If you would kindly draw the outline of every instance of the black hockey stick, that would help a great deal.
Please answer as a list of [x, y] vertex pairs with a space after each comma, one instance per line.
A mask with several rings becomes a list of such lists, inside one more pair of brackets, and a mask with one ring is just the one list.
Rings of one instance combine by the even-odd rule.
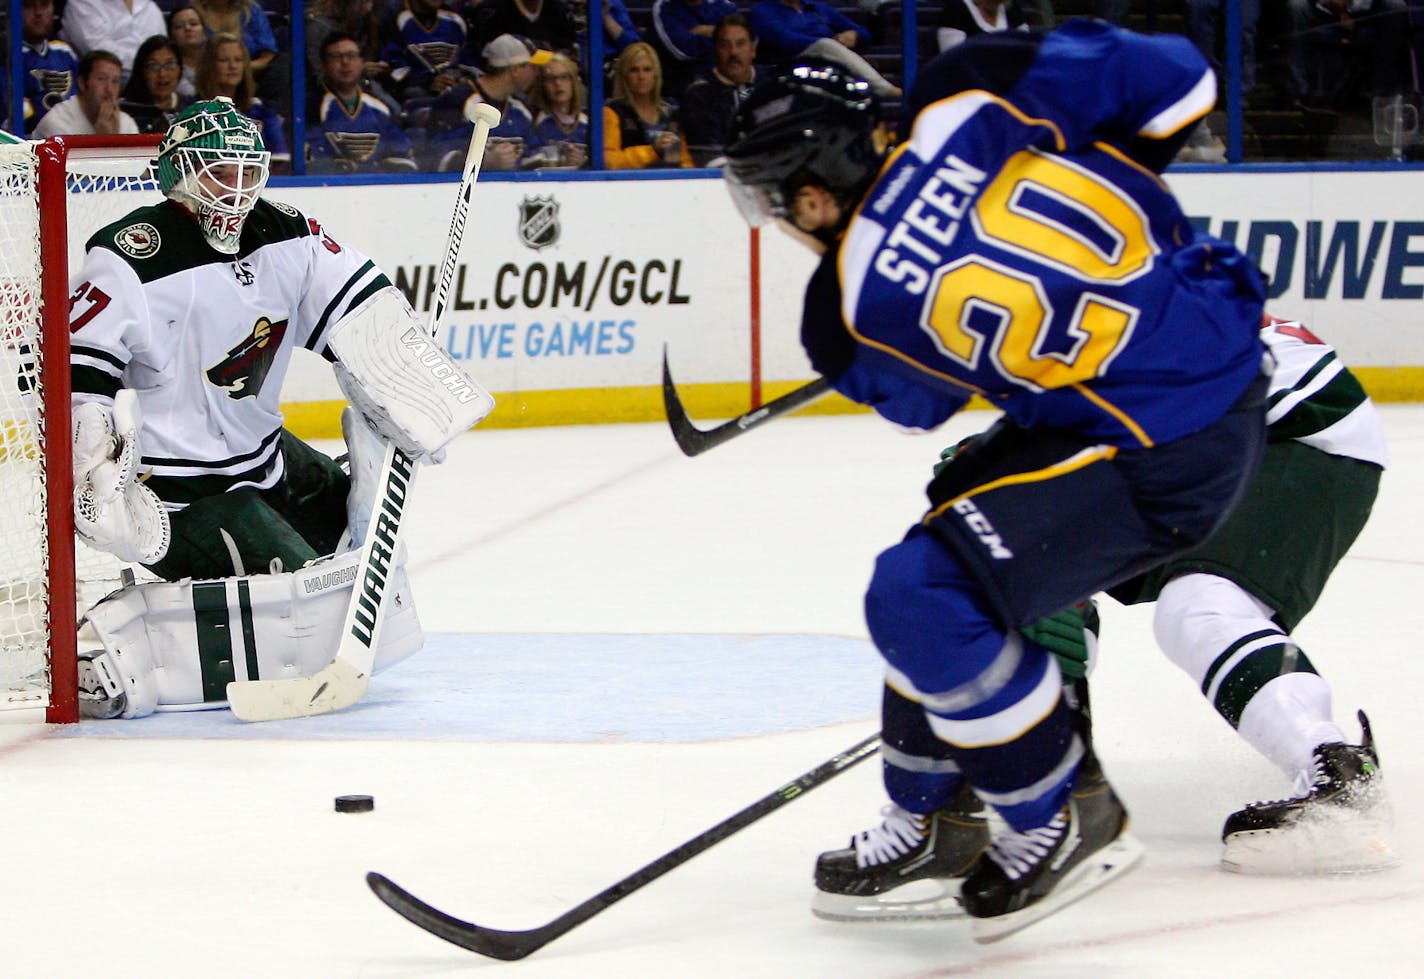
[[436, 936], [468, 950], [496, 959], [515, 960], [528, 956], [619, 901], [720, 842], [876, 753], [881, 739], [875, 734], [818, 766], [542, 926], [524, 931], [495, 930], [455, 918], [421, 901], [379, 873], [367, 873], [367, 883], [380, 900], [409, 921]]
[[698, 455], [736, 437], [746, 431], [794, 410], [823, 396], [831, 390], [830, 384], [823, 378], [818, 378], [748, 412], [708, 430], [695, 428], [686, 412], [671, 376], [665, 347], [663, 361], [663, 396], [666, 414], [676, 442], [683, 453], [690, 457]]

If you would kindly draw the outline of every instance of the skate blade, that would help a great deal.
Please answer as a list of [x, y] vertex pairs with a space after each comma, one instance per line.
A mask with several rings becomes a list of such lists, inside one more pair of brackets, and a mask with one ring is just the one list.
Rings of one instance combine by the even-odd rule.
[[1285, 830], [1264, 830], [1234, 834], [1226, 841], [1220, 863], [1223, 871], [1256, 876], [1304, 876], [1372, 873], [1392, 869], [1400, 865], [1401, 859], [1394, 845], [1392, 825], [1388, 820], [1311, 820]]
[[975, 918], [972, 927], [974, 940], [981, 944], [989, 944], [1003, 939], [1053, 914], [1102, 887], [1134, 868], [1144, 855], [1144, 847], [1134, 836], [1125, 832], [1110, 844], [1094, 854], [1069, 873], [1059, 885], [1037, 902], [1017, 911], [988, 918]]
[[817, 891], [813, 895], [811, 907], [813, 915], [825, 920], [842, 922], [895, 921], [932, 921], [961, 918], [965, 916], [960, 897], [963, 878], [920, 879], [879, 895], [843, 895]]

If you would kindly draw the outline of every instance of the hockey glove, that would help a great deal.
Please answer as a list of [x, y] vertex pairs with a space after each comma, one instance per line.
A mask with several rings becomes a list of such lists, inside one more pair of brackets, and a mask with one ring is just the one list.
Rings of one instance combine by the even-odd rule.
[[1060, 670], [1066, 680], [1085, 678], [1091, 670], [1096, 654], [1100, 621], [1095, 601], [1089, 599], [1061, 611], [1020, 629], [1021, 635], [1050, 652], [1058, 659]]
[[954, 459], [960, 455], [965, 448], [980, 436], [976, 434], [964, 438], [954, 445], [944, 449], [940, 454], [939, 461], [934, 464], [933, 475], [938, 476]]
[[140, 456], [139, 437], [141, 418], [136, 392], [125, 388], [116, 394], [112, 410], [101, 404], [85, 403], [75, 406], [73, 413], [74, 530], [87, 542], [128, 562], [151, 564], [162, 558], [169, 547], [170, 527], [167, 513], [157, 496], [136, 478]]

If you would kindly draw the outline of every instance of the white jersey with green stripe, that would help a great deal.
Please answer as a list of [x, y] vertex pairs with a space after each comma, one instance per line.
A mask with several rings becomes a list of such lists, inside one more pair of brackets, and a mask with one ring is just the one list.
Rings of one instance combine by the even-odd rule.
[[1268, 403], [1269, 436], [1273, 440], [1293, 439], [1333, 455], [1346, 456], [1386, 468], [1389, 459], [1382, 426], [1373, 402], [1333, 349], [1298, 322], [1266, 316], [1261, 335], [1275, 360]]
[[261, 200], [247, 219], [238, 253], [224, 256], [208, 246], [196, 223], [184, 208], [168, 200], [132, 212], [91, 237], [82, 271], [72, 280], [70, 305], [71, 363], [74, 401], [110, 401], [121, 387], [137, 390], [142, 414], [140, 444], [151, 487], [171, 510], [201, 498], [244, 486], [271, 487], [282, 477], [280, 393], [296, 347], [327, 356], [327, 335], [345, 313], [391, 282], [364, 254], [334, 240], [318, 223], [287, 205]]

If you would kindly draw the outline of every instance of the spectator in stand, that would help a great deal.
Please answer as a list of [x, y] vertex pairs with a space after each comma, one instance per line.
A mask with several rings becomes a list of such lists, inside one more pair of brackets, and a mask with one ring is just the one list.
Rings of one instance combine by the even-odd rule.
[[101, 48], [86, 53], [80, 60], [78, 69], [77, 94], [52, 107], [35, 127], [33, 137], [39, 139], [56, 135], [89, 134], [135, 134], [140, 131], [134, 119], [120, 109], [119, 102], [122, 68], [117, 56]]
[[55, 19], [53, 0], [24, 0], [21, 18], [23, 91], [31, 110], [26, 117], [26, 128], [30, 132], [49, 109], [77, 92], [76, 82], [79, 57], [68, 43], [53, 38]]
[[[604, 57], [603, 62], [606, 74], [619, 53], [633, 43], [643, 40], [623, 0], [602, 0]], [[588, 50], [590, 42], [590, 31], [588, 25], [588, 0], [566, 0], [566, 5], [578, 29], [576, 40], [579, 63], [586, 72], [589, 63]]]
[[943, 0], [936, 30], [936, 40], [938, 51], [943, 52], [976, 35], [1007, 30], [1029, 30], [1025, 19], [1015, 0]]
[[62, 26], [60, 34], [81, 56], [95, 49], [110, 53], [119, 60], [125, 82], [130, 74], [138, 47], [151, 35], [165, 33], [166, 28], [162, 11], [152, 0], [66, 0], [62, 13]]
[[442, 8], [440, 0], [406, 0], [404, 7], [395, 17], [392, 25], [393, 35], [388, 38], [380, 59], [389, 65], [392, 91], [401, 100], [440, 96], [465, 77], [460, 60], [466, 47], [468, 30], [465, 20], [457, 13]]
[[266, 12], [257, 0], [191, 0], [201, 17], [208, 35], [222, 32], [238, 35], [248, 50], [258, 95], [274, 106], [284, 106], [290, 95], [290, 57], [278, 51], [278, 44]]
[[[1288, 0], [1291, 29], [1287, 55], [1292, 96], [1309, 106], [1336, 109], [1349, 108], [1364, 96], [1394, 95], [1407, 90], [1410, 64], [1408, 50], [1410, 35], [1409, 9], [1404, 0]], [[1340, 81], [1365, 78], [1363, 91]]]
[[370, 92], [365, 74], [365, 59], [357, 40], [348, 33], [337, 31], [326, 35], [320, 50], [324, 87], [314, 124], [308, 134], [308, 148], [312, 172], [368, 172], [385, 170], [412, 171], [416, 169], [411, 138], [397, 123], [389, 106]]
[[526, 149], [522, 163], [526, 168], [541, 167], [582, 167], [588, 164], [589, 121], [585, 109], [585, 98], [577, 64], [565, 54], [553, 54], [550, 60], [541, 68], [539, 81], [532, 91], [531, 102], [535, 113], [532, 126], [532, 145]]
[[549, 50], [576, 54], [579, 27], [563, 0], [485, 0], [474, 7], [470, 19], [470, 45], [473, 50], [480, 51], [495, 38], [506, 34], [518, 37], [527, 37], [539, 47]]
[[[11, 122], [7, 113], [0, 121], [0, 144], [23, 142], [22, 138], [11, 133]], [[0, 112], [8, 113], [9, 105], [8, 87], [9, 81], [9, 70], [0, 70]], [[24, 98], [22, 106], [22, 116], [26, 123], [32, 118], [34, 110], [28, 98]]]
[[534, 142], [532, 113], [524, 100], [538, 80], [538, 67], [552, 62], [552, 52], [538, 48], [530, 38], [506, 34], [493, 38], [482, 51], [483, 74], [470, 76], [438, 98], [431, 115], [431, 145], [437, 155], [439, 171], [462, 170], [473, 128], [465, 114], [465, 105], [472, 100], [488, 103], [501, 112], [500, 125], [490, 131], [482, 167], [488, 170], [511, 170], [520, 168], [525, 148]]
[[379, 18], [376, 13], [374, 0], [309, 0], [305, 5], [305, 51], [309, 77], [321, 86], [322, 50], [326, 38], [334, 32], [342, 32], [351, 36], [357, 43], [363, 55], [365, 78], [385, 82], [389, 77], [391, 66], [380, 59], [385, 45]]
[[238, 35], [219, 31], [208, 38], [197, 70], [196, 83], [198, 98], [205, 101], [221, 96], [230, 99], [238, 110], [256, 122], [266, 148], [271, 154], [273, 172], [289, 171], [291, 158], [290, 145], [282, 116], [256, 96], [255, 80], [246, 46]]
[[[1225, 52], [1225, 40], [1218, 41], [1220, 30], [1225, 25], [1227, 0], [1185, 0], [1186, 34], [1216, 71], [1219, 83], [1224, 85], [1228, 76], [1227, 67], [1224, 62]], [[1255, 88], [1256, 68], [1256, 34], [1261, 12], [1261, 0], [1239, 0], [1241, 28], [1241, 90], [1243, 94]]]
[[661, 66], [655, 49], [646, 42], [638, 42], [624, 50], [616, 62], [612, 97], [603, 109], [605, 166], [610, 169], [693, 167], [691, 156], [679, 133], [675, 107], [663, 99]]
[[177, 89], [181, 74], [181, 61], [177, 49], [165, 34], [151, 36], [138, 48], [134, 69], [123, 91], [120, 107], [134, 118], [142, 133], [166, 133], [172, 120], [193, 101], [179, 95]]
[[[9, 82], [9, 71], [0, 69], [0, 113], [6, 113], [0, 120], [0, 144], [24, 142], [23, 137], [15, 135], [12, 131], [11, 121], [8, 114], [9, 106], [8, 86]], [[27, 121], [33, 116], [33, 109], [28, 98], [24, 98], [22, 106], [22, 118]]]
[[680, 103], [678, 117], [695, 166], [708, 166], [721, 155], [737, 111], [756, 80], [755, 62], [757, 46], [747, 18], [737, 12], [721, 18], [714, 29], [713, 42], [715, 65], [710, 71], [698, 75], [687, 88]]
[[180, 96], [191, 100], [196, 97], [196, 71], [206, 44], [207, 34], [200, 15], [194, 6], [184, 5], [176, 8], [169, 14], [168, 33], [182, 61], [181, 76], [177, 90]]
[[652, 8], [652, 23], [666, 60], [665, 71], [668, 92], [680, 94], [696, 74], [711, 69], [714, 63], [713, 32], [720, 19], [737, 12], [736, 3], [731, 0], [656, 0]]
[[901, 89], [891, 83], [853, 49], [870, 44], [869, 32], [835, 8], [819, 0], [759, 0], [749, 10], [749, 20], [759, 42], [762, 59], [777, 64], [801, 58], [818, 58], [837, 63], [855, 75], [869, 82], [873, 92], [882, 97], [901, 98]]

